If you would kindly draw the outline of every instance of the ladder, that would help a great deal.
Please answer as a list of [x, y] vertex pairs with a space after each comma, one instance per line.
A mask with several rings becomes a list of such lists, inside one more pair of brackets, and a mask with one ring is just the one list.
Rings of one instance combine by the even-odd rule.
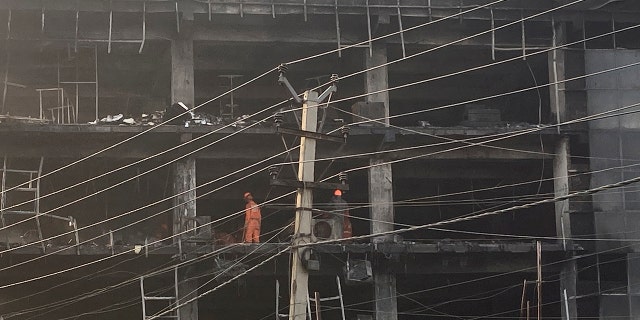
[[[340, 305], [341, 314], [342, 320], [346, 320], [345, 314], [343, 297], [341, 285], [339, 276], [336, 276], [336, 280], [338, 292], [338, 295], [336, 296], [321, 298], [317, 299], [317, 302], [334, 301], [339, 301]], [[279, 305], [280, 285], [278, 280], [276, 280], [275, 306], [275, 320], [281, 320], [279, 319], [289, 318], [288, 314], [279, 313]], [[309, 319], [313, 319], [311, 309], [311, 304], [316, 302], [316, 297], [307, 297], [307, 315]]]
[[226, 75], [218, 75], [219, 78], [227, 79], [229, 84], [228, 86], [220, 86], [225, 90], [229, 90], [229, 103], [224, 105], [221, 99], [220, 106], [220, 116], [224, 118], [234, 119], [236, 115], [235, 109], [239, 106], [235, 102], [234, 95], [234, 91], [235, 87], [234, 80], [235, 79], [242, 77], [242, 75], [232, 74]]
[[45, 111], [45, 104], [51, 104], [49, 100], [54, 100], [47, 93], [52, 92], [56, 94], [55, 101], [51, 107], [46, 108], [50, 113], [50, 121], [57, 124], [68, 124], [77, 123], [78, 109], [69, 98], [69, 94], [65, 92], [64, 88], [54, 87], [56, 88], [46, 88], [36, 89], [39, 95], [39, 102], [40, 118], [43, 119], [47, 118]]
[[[43, 240], [43, 236], [40, 219], [41, 214], [40, 209], [40, 177], [42, 173], [43, 163], [43, 157], [40, 157], [38, 164], [34, 165], [38, 169], [15, 169], [9, 168], [12, 164], [6, 155], [3, 160], [2, 173], [0, 208], [0, 220], [3, 227], [7, 226], [5, 215], [35, 216], [39, 240]], [[26, 203], [12, 209], [14, 197], [18, 198], [17, 203]], [[10, 248], [11, 244], [7, 236], [6, 247]], [[41, 241], [42, 252], [45, 252], [45, 243]], [[34, 203], [30, 207], [29, 203]]]
[[[179, 312], [179, 308], [164, 315], [158, 316], [154, 315], [154, 312], [160, 312], [169, 307], [175, 304], [177, 305], [178, 289], [178, 267], [174, 267], [174, 283], [173, 296], [169, 295], [172, 290], [155, 290], [152, 294], [163, 292], [168, 295], [160, 296], [148, 296], [144, 287], [145, 277], [144, 275], [140, 277], [140, 285], [142, 304], [142, 320], [147, 320], [152, 318], [157, 319], [180, 319]], [[150, 311], [150, 314], [146, 313]]]

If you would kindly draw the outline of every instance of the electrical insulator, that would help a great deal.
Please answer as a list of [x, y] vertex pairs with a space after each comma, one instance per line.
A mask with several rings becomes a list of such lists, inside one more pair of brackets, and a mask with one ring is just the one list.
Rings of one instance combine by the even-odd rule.
[[330, 80], [333, 84], [334, 83], [338, 82], [339, 77], [338, 74], [332, 74]]
[[278, 112], [274, 114], [274, 122], [277, 127], [278, 127], [283, 123], [284, 119], [284, 115], [282, 113]]
[[339, 180], [342, 184], [346, 184], [347, 180], [348, 182], [348, 177], [347, 173], [343, 172], [341, 172], [338, 174], [338, 178]]
[[280, 74], [284, 74], [286, 73], [288, 69], [287, 65], [283, 63], [278, 66], [278, 71]]
[[275, 180], [277, 177], [279, 173], [279, 168], [276, 166], [270, 166], [268, 169], [269, 174], [271, 178]]
[[340, 130], [345, 140], [348, 136], [350, 131], [350, 127], [348, 126], [342, 126]]

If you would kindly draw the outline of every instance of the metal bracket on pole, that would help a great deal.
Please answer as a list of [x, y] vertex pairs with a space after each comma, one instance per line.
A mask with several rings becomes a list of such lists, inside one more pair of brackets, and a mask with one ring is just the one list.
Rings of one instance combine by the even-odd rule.
[[[279, 73], [278, 83], [285, 86], [289, 91], [293, 99], [298, 103], [302, 103], [305, 101], [299, 97], [295, 90], [286, 77], [285, 74], [287, 70], [287, 66], [284, 64], [282, 64], [278, 67]], [[331, 86], [325, 90], [322, 94], [320, 94], [315, 102], [319, 103], [326, 99], [332, 93], [337, 91], [337, 86], [336, 84], [338, 80], [338, 74], [332, 74], [331, 79]]]
[[302, 189], [311, 189], [332, 190], [336, 190], [349, 191], [349, 185], [344, 183], [339, 183], [317, 182], [308, 182], [296, 180], [283, 179], [279, 179], [275, 178], [270, 180], [270, 186], [285, 187], [290, 187]]
[[303, 101], [298, 95], [286, 77], [285, 74], [287, 70], [287, 66], [285, 64], [281, 64], [278, 68], [279, 74], [278, 82], [280, 85], [284, 85], [289, 91], [293, 98], [297, 103], [302, 103]]
[[286, 134], [298, 136], [305, 137], [318, 140], [332, 141], [333, 142], [342, 143], [346, 142], [344, 137], [334, 136], [326, 134], [321, 133], [289, 128], [277, 127], [275, 131], [282, 134]]
[[145, 44], [146, 38], [146, 1], [143, 1], [143, 5], [142, 28], [142, 39], [140, 47], [138, 53], [141, 54], [143, 50]]
[[323, 93], [318, 96], [318, 98], [317, 102], [321, 102], [325, 100], [325, 99], [329, 97], [329, 95], [337, 91], [337, 86], [336, 84], [338, 80], [338, 75], [336, 74], [332, 74], [331, 79], [331, 84]]

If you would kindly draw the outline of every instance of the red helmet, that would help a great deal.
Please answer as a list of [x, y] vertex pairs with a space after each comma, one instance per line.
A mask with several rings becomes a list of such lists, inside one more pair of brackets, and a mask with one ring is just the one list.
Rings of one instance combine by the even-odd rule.
[[340, 189], [336, 189], [334, 192], [334, 196], [342, 196], [342, 191]]

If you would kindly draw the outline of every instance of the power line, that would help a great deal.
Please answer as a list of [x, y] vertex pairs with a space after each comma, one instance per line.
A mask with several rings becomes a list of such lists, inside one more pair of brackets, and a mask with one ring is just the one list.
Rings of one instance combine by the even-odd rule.
[[[596, 117], [611, 113], [617, 111], [622, 110], [633, 107], [634, 105], [630, 106], [628, 106], [609, 111], [603, 112], [599, 114], [589, 116], [579, 119], [568, 121], [564, 123], [560, 124], [552, 125], [550, 126], [556, 126], [568, 124], [583, 121], [596, 119]], [[371, 166], [368, 166], [360, 168], [355, 168], [351, 171], [369, 168]], [[286, 194], [273, 200], [276, 200], [283, 197], [288, 195], [289, 194]], [[0, 269], [1, 272], [1, 270], [5, 270], [12, 267], [7, 267], [9, 268]], [[537, 130], [541, 130], [541, 128], [537, 128]], [[215, 222], [210, 222], [212, 223], [206, 224], [208, 225]], [[177, 234], [173, 236], [176, 236], [180, 234]], [[408, 159], [402, 159], [404, 160], [402, 161], [406, 160]], [[425, 156], [427, 155], [423, 155], [421, 156]], [[38, 278], [42, 278], [44, 277], [40, 277]], [[397, 159], [396, 162], [398, 162]], [[56, 273], [57, 274], [61, 272]], [[184, 233], [187, 231], [183, 232]]]
[[[99, 154], [107, 151], [134, 139], [167, 123], [199, 108], [222, 97], [251, 83], [265, 76], [273, 71], [277, 70], [277, 66], [271, 69], [238, 86], [233, 88], [213, 98], [208, 100], [193, 108], [185, 111], [164, 122], [143, 131], [135, 135], [106, 148], [64, 166], [42, 175], [41, 178], [48, 176], [63, 170], [95, 156]], [[464, 11], [427, 23], [402, 30], [404, 32], [416, 29], [454, 17], [464, 14], [505, 1], [506, 0], [498, 0], [491, 3]], [[335, 49], [322, 54], [310, 56], [289, 62], [289, 64], [293, 64], [315, 58], [332, 53], [337, 52]], [[383, 39], [394, 35], [401, 32], [396, 32], [390, 34], [378, 37], [369, 41], [362, 42], [362, 44]], [[344, 50], [352, 47], [356, 47], [360, 44], [354, 44], [341, 49]], [[252, 117], [268, 110], [266, 109], [249, 116]], [[241, 120], [238, 120], [224, 127], [232, 126]], [[16, 187], [5, 190], [4, 192], [10, 191], [16, 188]], [[28, 183], [35, 181], [35, 179], [31, 179]], [[289, 98], [281, 103], [291, 100]]]
[[[94, 195], [116, 187], [117, 186], [123, 184], [149, 172], [153, 171], [161, 167], [170, 164], [166, 163], [161, 166], [153, 169], [144, 173], [139, 174], [131, 178], [124, 180], [119, 183], [99, 191], [76, 200], [54, 209], [45, 213], [49, 213], [53, 211], [78, 202], [82, 200], [86, 199]], [[153, 156], [145, 158], [145, 159], [137, 161], [124, 167], [120, 168], [91, 179], [66, 188], [55, 192], [49, 195], [56, 194], [74, 187], [91, 180], [104, 176], [108, 174], [125, 168], [147, 160], [158, 155], [158, 154]], [[218, 131], [213, 131], [195, 139], [191, 141], [180, 145], [160, 153], [161, 154], [170, 151], [183, 145], [194, 141], [210, 134]], [[11, 227], [35, 218], [36, 217], [25, 219], [15, 223], [7, 226], [0, 229], [1, 230], [5, 228]], [[622, 32], [639, 26], [633, 26], [628, 28], [617, 30], [612, 33], [618, 32]], [[197, 150], [182, 156], [172, 161], [175, 161], [206, 147], [198, 148]], [[253, 116], [257, 114], [271, 109], [280, 104], [276, 104], [260, 112], [254, 114]], [[510, 59], [503, 61], [493, 63], [489, 65], [494, 65], [499, 63], [503, 63], [512, 60]], [[446, 77], [457, 74], [457, 73], [447, 75], [438, 77], [436, 78], [441, 78]], [[209, 146], [218, 142], [226, 138], [226, 137], [207, 145]], [[605, 35], [599, 35], [591, 38], [591, 39], [601, 37]], [[399, 59], [388, 64], [393, 63], [403, 60]], [[562, 80], [565, 81], [575, 80], [575, 78], [571, 78], [573, 79]], [[585, 38], [584, 40], [578, 41], [576, 43], [584, 41], [588, 41]], [[385, 91], [394, 89], [392, 88], [383, 90]], [[20, 205], [25, 204], [24, 203], [13, 206], [13, 207]], [[564, 46], [572, 45], [570, 44], [565, 44]], [[402, 86], [412, 85], [414, 84], [408, 84]], [[534, 16], [532, 16], [527, 18], [528, 19]], [[434, 108], [429, 110], [435, 110]], [[633, 66], [633, 64], [628, 66]], [[346, 99], [351, 99], [350, 97]], [[468, 101], [464, 103], [469, 103]], [[526, 18], [523, 18], [522, 21]], [[234, 135], [234, 133], [230, 135]]]

